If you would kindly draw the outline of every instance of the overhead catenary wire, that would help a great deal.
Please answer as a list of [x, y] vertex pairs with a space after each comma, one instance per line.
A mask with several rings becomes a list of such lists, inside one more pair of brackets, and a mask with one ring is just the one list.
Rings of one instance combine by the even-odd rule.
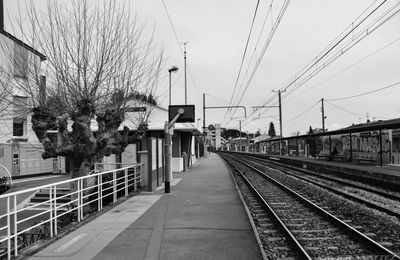
[[364, 57], [348, 66], [334, 74], [326, 78], [315, 84], [309, 88], [295, 96], [290, 99], [291, 100], [315, 88], [332, 79], [347, 71], [372, 57], [373, 56], [384, 50], [400, 40], [400, 38], [397, 38], [374, 51], [370, 53]]
[[344, 108], [337, 105], [329, 101], [325, 100], [327, 104], [329, 104], [335, 107], [340, 110], [344, 111], [350, 114], [358, 116], [363, 115], [362, 113], [357, 113]]
[[[173, 23], [167, 7], [164, 0], [162, 0], [163, 6], [169, 21], [171, 27], [173, 31], [175, 39], [179, 47], [182, 57], [184, 57], [184, 53], [181, 46], [181, 42], [176, 31], [175, 27]], [[190, 68], [188, 62], [186, 62], [187, 69], [189, 72], [190, 77], [194, 87], [198, 95], [196, 96], [201, 102], [201, 95]]]
[[400, 81], [395, 83], [394, 83], [384, 87], [370, 91], [354, 95], [345, 97], [338, 98], [332, 99], [328, 99], [325, 101], [334, 101], [345, 100], [359, 97], [367, 95], [374, 93], [394, 87], [399, 86], [400, 86]]
[[[244, 88], [244, 90], [238, 99], [239, 100], [233, 104], [239, 105], [241, 101], [242, 101], [244, 96], [246, 93], [255, 74], [264, 56], [277, 29], [279, 24], [283, 17], [287, 9], [290, 2], [290, 0], [285, 0], [275, 21], [272, 25], [272, 28], [263, 47], [261, 51], [261, 53], [256, 62]], [[272, 9], [270, 12], [272, 13]], [[225, 114], [224, 119], [226, 116]]]
[[[287, 89], [302, 78], [302, 81], [297, 84], [294, 88], [288, 91], [282, 98], [285, 98], [292, 93], [318, 73], [339, 57], [345, 53], [363, 39], [369, 35], [389, 20], [400, 11], [395, 9], [400, 5], [400, 2], [397, 2], [380, 16], [372, 22], [365, 28], [360, 32], [355, 35], [352, 35], [350, 42], [343, 46], [341, 46], [339, 50], [325, 62], [320, 67], [316, 67], [315, 58], [310, 62], [291, 80], [280, 89]], [[328, 47], [324, 49], [330, 52], [333, 50], [330, 46], [332, 45], [339, 46], [331, 43]], [[267, 105], [273, 99], [269, 98], [268, 100], [263, 103], [263, 105]], [[376, 12], [377, 8], [376, 7], [367, 15], [369, 18], [372, 12]], [[363, 15], [360, 15], [352, 24], [354, 28], [355, 21], [356, 21]], [[362, 13], [364, 14], [373, 5], [371, 5]], [[314, 70], [310, 74], [306, 75], [305, 74], [312, 69]], [[377, 6], [382, 7], [380, 6], [387, 1], [383, 1]], [[323, 51], [322, 54], [327, 60], [327, 54], [326, 56]], [[352, 28], [351, 31], [354, 31], [352, 27], [346, 27], [348, 28]], [[362, 21], [367, 21], [363, 17]], [[321, 60], [317, 58], [321, 64]], [[349, 35], [347, 32], [345, 35]], [[336, 37], [337, 40], [340, 37]], [[340, 35], [344, 34], [342, 32]]]
[[[253, 16], [252, 21], [247, 39], [243, 53], [238, 73], [236, 79], [233, 92], [232, 93], [229, 104], [231, 106], [234, 99], [235, 94], [239, 79], [243, 65], [247, 51], [248, 46], [251, 36], [252, 33], [255, 20], [258, 10], [260, 0], [257, 0], [256, 6], [255, 9]], [[230, 109], [227, 109], [226, 113], [224, 114], [226, 115]], [[225, 116], [224, 117], [225, 119]]]
[[[258, 48], [261, 38], [262, 35], [264, 31], [268, 19], [270, 16], [272, 20], [272, 1], [265, 17], [260, 31], [254, 48], [250, 59], [247, 64], [246, 70], [244, 75], [240, 84], [240, 87], [238, 91], [240, 93], [241, 90], [245, 83], [245, 79], [247, 78], [249, 71], [251, 63], [252, 65], [253, 60], [256, 56], [256, 52]], [[273, 19], [271, 22], [271, 26], [273, 26]]]
[[[291, 86], [301, 77], [317, 64], [332, 51], [352, 33], [369, 17], [379, 9], [387, 0], [384, 0], [365, 17], [358, 22], [356, 21], [377, 1], [375, 0], [372, 4], [367, 7], [353, 22], [332, 41], [329, 45], [314, 58], [301, 70], [296, 75], [293, 80], [289, 80], [289, 81], [283, 88], [283, 90], [287, 90]], [[347, 28], [351, 28], [350, 30], [346, 32]], [[340, 35], [345, 34], [342, 36]]]
[[304, 77], [296, 86], [285, 94], [284, 97], [285, 98], [296, 90], [302, 86], [308, 81], [332, 63], [338, 58], [343, 55], [358, 43], [377, 29], [385, 23], [390, 19], [400, 12], [400, 9], [396, 10], [395, 9], [400, 6], [400, 1], [397, 4], [387, 11], [381, 16], [375, 20], [367, 27], [360, 32], [353, 36], [349, 43], [343, 46], [335, 53], [325, 62], [324, 62], [322, 66], [318, 67], [308, 75]]
[[283, 121], [286, 123], [294, 120], [299, 118], [308, 112], [312, 109], [321, 102], [319, 101], [315, 103], [307, 109], [301, 113], [295, 116], [290, 119]]
[[281, 8], [279, 13], [276, 19], [274, 24], [273, 24], [271, 32], [270, 32], [261, 52], [260, 56], [259, 56], [255, 65], [246, 84], [245, 89], [241, 95], [237, 103], [238, 105], [243, 99], [243, 98], [247, 91], [251, 83], [254, 76], [257, 71], [262, 60], [272, 40], [273, 36], [274, 36], [281, 21], [289, 5], [290, 1], [291, 0], [286, 0]]

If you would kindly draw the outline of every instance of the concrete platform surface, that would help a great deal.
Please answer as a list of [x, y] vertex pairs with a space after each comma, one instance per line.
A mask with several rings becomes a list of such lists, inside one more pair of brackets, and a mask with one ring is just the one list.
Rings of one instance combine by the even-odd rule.
[[138, 259], [142, 260], [159, 259], [173, 260], [184, 259], [262, 259], [261, 253], [246, 213], [229, 172], [222, 160], [216, 154], [212, 154], [207, 158], [201, 159], [200, 163], [187, 172], [179, 175], [181, 181], [175, 179], [171, 186], [171, 193], [167, 194], [162, 190], [151, 193], [144, 193], [130, 198], [97, 218], [58, 240], [28, 259], [34, 260], [45, 259]]

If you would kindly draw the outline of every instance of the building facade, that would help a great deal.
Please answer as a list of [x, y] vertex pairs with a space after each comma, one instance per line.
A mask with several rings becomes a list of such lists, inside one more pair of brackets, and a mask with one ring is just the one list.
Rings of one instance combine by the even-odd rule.
[[28, 81], [34, 83], [32, 71], [40, 72], [40, 63], [46, 60], [45, 56], [17, 38], [4, 30], [4, 26], [3, 1], [0, 1], [0, 126], [0, 163], [8, 169], [13, 177], [48, 172], [61, 171], [63, 162], [62, 158], [43, 160], [41, 156], [43, 149], [32, 129], [30, 109], [32, 108], [32, 103], [31, 96], [19, 86], [28, 85]]

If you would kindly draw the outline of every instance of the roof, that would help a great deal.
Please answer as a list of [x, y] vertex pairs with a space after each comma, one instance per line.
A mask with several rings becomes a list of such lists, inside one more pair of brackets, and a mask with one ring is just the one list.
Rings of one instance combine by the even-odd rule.
[[[148, 131], [164, 131], [165, 123], [168, 119], [168, 110], [154, 105], [145, 105], [153, 110], [149, 118], [148, 123]], [[191, 132], [197, 135], [201, 134], [201, 130], [193, 123], [174, 123], [174, 130], [182, 132]], [[137, 126], [135, 122], [137, 112], [127, 112], [125, 116], [125, 120], [121, 124], [118, 129], [122, 131], [125, 125], [131, 130], [137, 130]], [[97, 131], [98, 129], [97, 121], [93, 118], [91, 121], [91, 131]], [[72, 120], [68, 125], [68, 130], [72, 132]]]
[[36, 55], [40, 57], [41, 61], [43, 61], [47, 60], [47, 57], [43, 54], [38, 51], [32, 47], [28, 45], [22, 41], [11, 34], [3, 30], [0, 30], [0, 34], [2, 34], [4, 35], [18, 44], [23, 47], [30, 51]]
[[262, 140], [265, 141], [270, 141], [274, 140], [278, 141], [283, 140], [294, 139], [303, 137], [326, 136], [333, 135], [346, 134], [363, 132], [372, 131], [386, 130], [391, 129], [395, 129], [400, 128], [400, 118], [395, 118], [397, 119], [385, 120], [381, 120], [367, 123], [354, 125], [344, 128], [336, 130], [323, 132], [313, 133], [305, 135], [293, 136], [289, 137], [279, 138], [268, 140]]
[[[164, 131], [165, 124], [168, 120], [168, 110], [161, 107], [152, 105], [148, 105], [153, 109], [148, 121], [148, 129], [151, 131]], [[192, 132], [195, 134], [201, 134], [201, 130], [196, 127], [195, 123], [174, 123], [174, 130], [179, 131]], [[132, 130], [137, 128], [135, 124], [134, 125], [135, 112], [127, 112], [125, 121], [120, 125], [119, 129], [122, 130], [125, 125]]]

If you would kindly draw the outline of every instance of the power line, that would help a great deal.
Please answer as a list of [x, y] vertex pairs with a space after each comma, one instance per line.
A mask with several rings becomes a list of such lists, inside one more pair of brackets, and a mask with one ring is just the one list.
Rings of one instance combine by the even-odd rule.
[[[240, 84], [240, 87], [238, 91], [239, 93], [244, 85], [246, 77], [247, 78], [249, 71], [251, 63], [252, 65], [253, 60], [256, 56], [256, 52], [260, 42], [262, 34], [263, 34], [266, 24], [267, 21], [270, 16], [272, 20], [272, 1], [271, 3], [267, 13], [265, 17], [259, 34], [253, 51], [250, 59], [247, 65], [245, 74], [244, 75]], [[271, 26], [273, 26], [273, 19], [271, 22]]]
[[[400, 11], [394, 9], [399, 6], [400, 2], [392, 7], [381, 16], [368, 25], [365, 29], [355, 35], [353, 35], [349, 42], [345, 44], [325, 62], [319, 68], [316, 63], [313, 63], [311, 67], [307, 68], [308, 69], [304, 73], [294, 79], [293, 83], [297, 82], [299, 78], [301, 78], [308, 71], [315, 66], [315, 70], [303, 78], [303, 80], [299, 83], [284, 96], [286, 97], [292, 93], [299, 88], [325, 68], [333, 62], [338, 58], [343, 55], [349, 50], [366, 37], [385, 23]], [[376, 11], [378, 9], [374, 9], [372, 12]], [[289, 87], [288, 85], [285, 89]]]
[[350, 114], [358, 116], [363, 115], [362, 113], [356, 113], [349, 110], [343, 108], [327, 100], [326, 100], [328, 104], [332, 105], [332, 106], [336, 107], [336, 108], [346, 112]]
[[293, 120], [298, 118], [302, 116], [308, 112], [317, 105], [320, 101], [318, 101], [315, 103], [310, 107], [303, 112], [299, 114], [292, 118], [285, 121], [284, 120], [285, 124], [287, 122], [293, 121]]
[[174, 35], [179, 47], [180, 51], [183, 57], [184, 54], [183, 51], [181, 47], [180, 41], [174, 26], [171, 18], [166, 5], [164, 1], [165, 0], [162, 0], [162, 2], [170, 24], [173, 31]]
[[286, 0], [282, 6], [278, 15], [276, 19], [275, 18], [275, 23], [273, 23], [272, 28], [262, 49], [261, 53], [256, 62], [249, 78], [247, 81], [245, 88], [236, 104], [240, 104], [249, 87], [252, 80], [258, 68], [273, 37], [279, 25], [281, 20], [287, 9], [290, 2], [290, 0]]
[[[344, 44], [339, 50], [328, 59], [327, 59], [326, 51], [327, 49], [330, 53], [333, 49], [330, 47], [334, 45], [337, 47], [338, 45], [334, 41], [330, 44], [325, 49], [320, 56], [322, 55], [328, 60], [321, 65], [323, 66], [317, 67], [317, 64], [314, 60], [323, 61], [317, 57], [317, 58], [310, 62], [294, 77], [294, 79], [289, 81], [282, 89], [287, 89], [302, 78], [302, 81], [298, 83], [295, 87], [286, 93], [284, 97], [285, 98], [296, 90], [312, 78], [318, 73], [329, 65], [339, 57], [345, 53], [354, 46], [367, 36], [377, 29], [389, 20], [400, 11], [395, 9], [400, 5], [400, 1], [391, 7], [387, 10], [380, 16], [369, 24], [360, 32], [352, 36], [349, 43]], [[385, 0], [372, 10], [367, 16], [368, 17], [386, 2]], [[371, 4], [352, 24], [350, 28], [354, 28], [354, 23], [374, 4]], [[314, 67], [314, 70], [305, 76], [306, 73], [312, 69]], [[271, 99], [270, 99], [263, 104], [265, 105], [269, 103]], [[361, 22], [363, 22], [367, 19], [363, 18]], [[346, 33], [344, 34], [348, 36], [350, 34]], [[352, 33], [355, 30], [351, 29]], [[343, 31], [342, 33], [339, 35], [343, 35]], [[342, 39], [338, 40], [342, 42]]]
[[[184, 53], [181, 47], [180, 41], [178, 35], [176, 31], [170, 15], [168, 11], [167, 7], [164, 1], [165, 0], [162, 0], [163, 6], [168, 18], [169, 22], [174, 34], [175, 38], [180, 50], [182, 57], [184, 57]], [[188, 63], [186, 63], [187, 69], [189, 72], [190, 77], [194, 87], [198, 95], [197, 96], [197, 97], [201, 103], [201, 95], [198, 88], [196, 83], [195, 82], [194, 78]]]
[[336, 73], [332, 75], [317, 83], [311, 87], [295, 96], [290, 99], [291, 100], [309, 91], [334, 78], [350, 69], [355, 66], [365, 61], [369, 58], [375, 55], [380, 52], [389, 47], [400, 40], [400, 38], [398, 38], [385, 45], [374, 51], [363, 58], [350, 65]]
[[209, 94], [206, 94], [207, 96], [217, 99], [226, 103], [229, 104], [229, 101], [223, 99]]
[[[241, 62], [240, 66], [235, 83], [234, 89], [230, 100], [229, 105], [231, 105], [233, 101], [235, 94], [237, 86], [241, 72], [243, 65], [244, 61], [247, 51], [248, 46], [252, 32], [255, 20], [259, 5], [260, 0], [258, 0], [256, 6], [253, 16], [251, 25], [248, 36], [245, 46], [244, 52], [243, 53]], [[229, 109], [226, 110], [229, 111]]]
[[242, 100], [249, 87], [252, 80], [254, 76], [257, 71], [260, 64], [264, 56], [266, 51], [269, 46], [282, 18], [286, 11], [290, 2], [290, 0], [286, 0], [281, 8], [281, 9], [276, 19], [274, 24], [272, 25], [272, 29], [268, 36], [268, 37], [264, 45], [260, 55], [258, 58], [254, 67], [246, 84], [245, 89], [242, 94], [238, 102], [237, 101], [238, 105]]
[[358, 97], [374, 93], [399, 85], [400, 85], [400, 81], [398, 82], [397, 82], [387, 86], [374, 90], [370, 91], [355, 95], [351, 96], [338, 98], [326, 100], [329, 101], [333, 101], [344, 100]]

